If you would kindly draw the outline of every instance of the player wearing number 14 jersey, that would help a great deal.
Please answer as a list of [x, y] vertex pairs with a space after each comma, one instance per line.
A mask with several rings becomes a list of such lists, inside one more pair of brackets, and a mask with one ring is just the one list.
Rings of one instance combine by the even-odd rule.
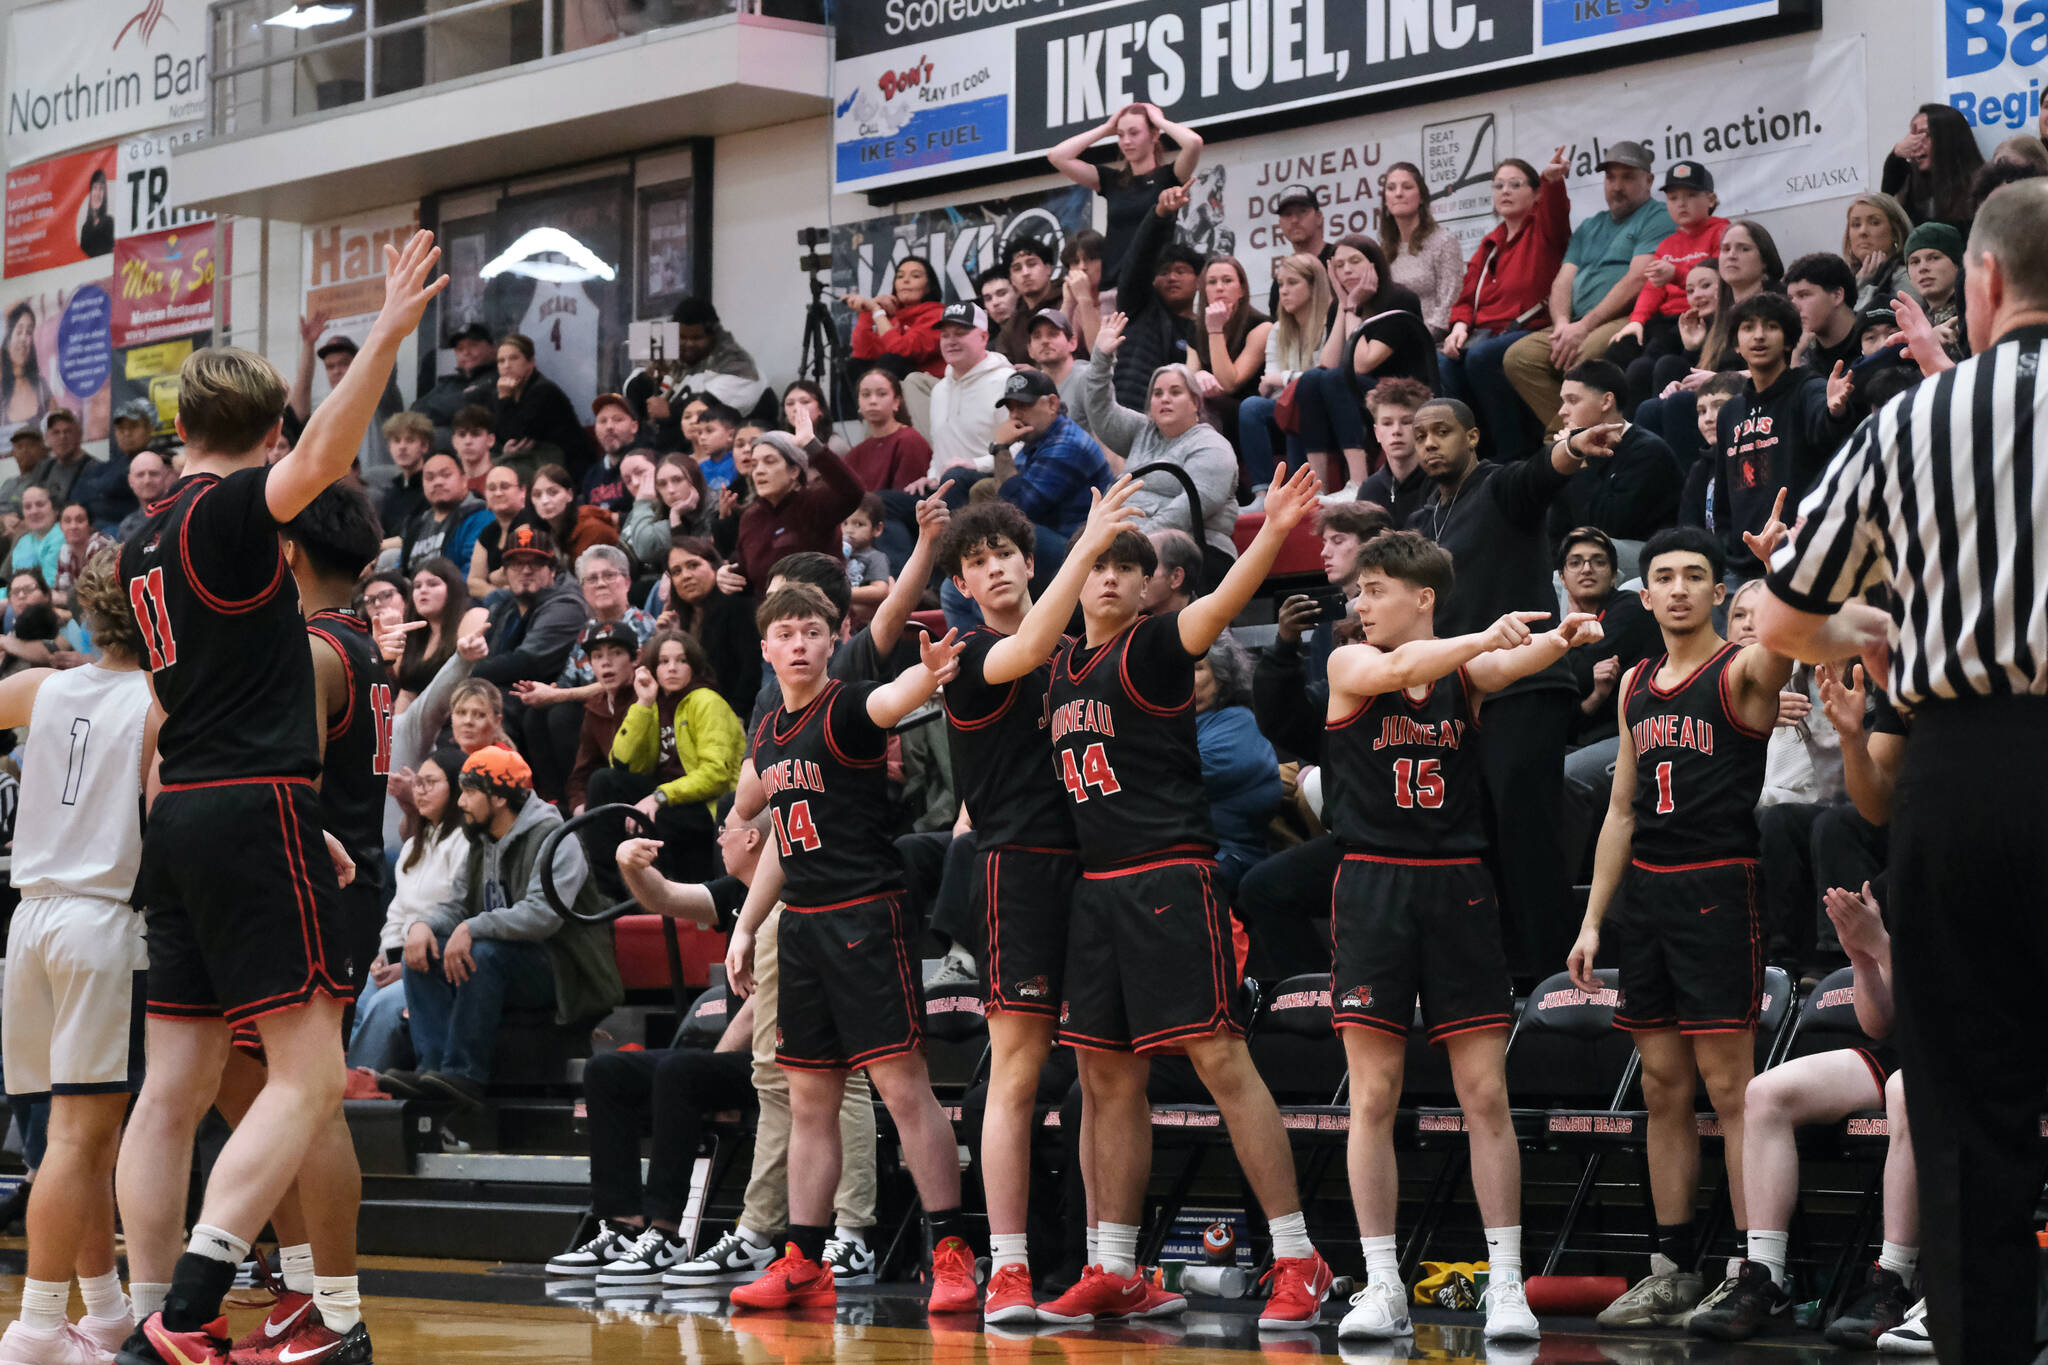
[[[1722, 1124], [1734, 1226], [1748, 1228], [1740, 1159], [1745, 1091], [1753, 1072], [1753, 1038], [1763, 981], [1756, 895], [1758, 834], [1754, 811], [1764, 782], [1766, 746], [1792, 662], [1757, 645], [1737, 647], [1718, 636], [1711, 615], [1725, 595], [1721, 543], [1699, 528], [1675, 528], [1652, 537], [1642, 551], [1643, 596], [1661, 630], [1665, 654], [1631, 669], [1618, 686], [1622, 740], [1583, 927], [1567, 963], [1580, 989], [1593, 990], [1592, 969], [1611, 909], [1621, 992], [1614, 1022], [1632, 1032], [1642, 1059], [1651, 1191], [1659, 1235], [1649, 1277], [1609, 1309], [1602, 1322], [1625, 1326], [1673, 1315], [1700, 1290], [1692, 1228], [1699, 1154], [1694, 1102], [1696, 1072]], [[1765, 559], [1784, 527], [1774, 518], [1762, 534], [1747, 537], [1752, 551]]]
[[1350, 1183], [1367, 1261], [1367, 1281], [1339, 1329], [1343, 1339], [1392, 1339], [1411, 1332], [1395, 1247], [1396, 1187], [1392, 1127], [1417, 997], [1431, 1042], [1446, 1048], [1470, 1135], [1472, 1178], [1493, 1268], [1485, 1299], [1488, 1340], [1534, 1339], [1538, 1325], [1527, 1306], [1520, 1274], [1519, 1157], [1505, 1090], [1505, 1035], [1512, 1021], [1512, 994], [1494, 885], [1480, 857], [1486, 850], [1479, 714], [1483, 697], [1552, 665], [1570, 648], [1602, 638], [1596, 618], [1573, 614], [1552, 632], [1531, 632], [1542, 612], [1509, 613], [1483, 633], [1436, 639], [1435, 608], [1452, 591], [1452, 557], [1424, 535], [1403, 531], [1379, 534], [1359, 549], [1357, 609], [1366, 643], [1341, 647], [1330, 656], [1325, 812], [1345, 854], [1332, 887], [1332, 1014], [1345, 1042], [1351, 1081]]

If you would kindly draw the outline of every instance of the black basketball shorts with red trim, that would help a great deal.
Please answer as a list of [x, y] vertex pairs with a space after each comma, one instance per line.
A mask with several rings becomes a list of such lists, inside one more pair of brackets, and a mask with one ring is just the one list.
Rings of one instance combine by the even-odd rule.
[[987, 933], [982, 956], [986, 1008], [990, 1013], [1007, 1012], [1057, 1018], [1061, 1010], [1072, 905], [1080, 868], [1075, 852], [1006, 845], [978, 853], [969, 893], [970, 906]]
[[1763, 957], [1757, 900], [1757, 864], [1753, 859], [1740, 858], [1672, 867], [1633, 862], [1626, 873], [1619, 905], [1610, 917], [1616, 941], [1620, 996], [1615, 1025], [1634, 1032], [1675, 1028], [1688, 1034], [1750, 1031], [1757, 1026], [1763, 978]]
[[1221, 1032], [1243, 1035], [1234, 947], [1227, 906], [1217, 889], [1214, 861], [1204, 857], [1172, 857], [1117, 870], [1083, 872], [1074, 893], [1059, 1041], [1084, 1050], [1145, 1053]]
[[150, 810], [138, 888], [145, 909], [149, 948], [148, 1013], [165, 1018], [223, 1018], [234, 1025], [304, 1004], [318, 994], [348, 1001], [354, 994], [348, 965], [341, 957], [339, 888], [323, 838], [316, 791], [305, 779], [252, 779], [165, 788]]
[[1337, 1028], [1368, 1028], [1405, 1039], [1411, 1030], [1418, 995], [1429, 1040], [1438, 1044], [1458, 1034], [1513, 1025], [1512, 988], [1502, 938], [1500, 911], [1491, 877], [1479, 859], [1434, 860], [1350, 853], [1341, 861], [1332, 889], [1333, 971], [1331, 997], [1333, 1022]]
[[778, 1019], [776, 1061], [785, 1068], [812, 1070], [851, 1070], [922, 1048], [922, 993], [914, 970], [913, 929], [906, 916], [904, 894], [900, 889], [861, 899], [815, 907], [786, 905], [778, 923]]

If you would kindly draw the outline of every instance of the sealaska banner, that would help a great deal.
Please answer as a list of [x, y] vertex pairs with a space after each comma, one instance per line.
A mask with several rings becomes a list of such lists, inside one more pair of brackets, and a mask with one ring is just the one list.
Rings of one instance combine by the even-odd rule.
[[841, 189], [870, 189], [1032, 158], [1137, 100], [1156, 104], [1174, 121], [1198, 126], [1500, 71], [1499, 84], [1526, 82], [1570, 58], [1710, 31], [1713, 41], [1740, 42], [1785, 19], [1811, 17], [1814, 0], [1107, 0], [1096, 5], [1057, 0], [838, 0], [834, 81], [835, 185]]

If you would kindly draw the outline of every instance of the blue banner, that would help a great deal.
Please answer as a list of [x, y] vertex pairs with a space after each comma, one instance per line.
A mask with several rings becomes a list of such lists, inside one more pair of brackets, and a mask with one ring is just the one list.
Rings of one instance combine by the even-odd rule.
[[1598, 37], [1609, 37], [1682, 21], [1748, 9], [1776, 11], [1776, 4], [1760, 5], [1757, 0], [1542, 0], [1542, 40], [1545, 45], [1557, 45]]

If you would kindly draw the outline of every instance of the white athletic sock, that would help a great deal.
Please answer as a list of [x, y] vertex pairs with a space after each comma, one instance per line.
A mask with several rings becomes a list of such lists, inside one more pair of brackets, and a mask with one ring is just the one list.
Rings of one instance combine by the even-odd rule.
[[87, 1315], [97, 1318], [117, 1321], [127, 1315], [129, 1310], [126, 1296], [122, 1293], [118, 1270], [111, 1269], [100, 1276], [80, 1278], [79, 1282]]
[[1489, 1283], [1520, 1283], [1523, 1277], [1521, 1254], [1521, 1226], [1515, 1226], [1484, 1229], [1489, 1264]]
[[1085, 1228], [1085, 1265], [1100, 1265], [1100, 1235], [1098, 1226], [1090, 1225]]
[[280, 1246], [280, 1272], [287, 1290], [308, 1295], [313, 1294], [315, 1273], [313, 1252], [310, 1243]]
[[169, 1283], [141, 1282], [130, 1282], [129, 1295], [135, 1317], [138, 1323], [153, 1313], [159, 1312], [162, 1308], [170, 1287]]
[[23, 1326], [38, 1332], [48, 1333], [58, 1331], [66, 1326], [70, 1281], [47, 1282], [25, 1279], [21, 1296], [20, 1321]]
[[1010, 1264], [1028, 1269], [1027, 1234], [993, 1234], [989, 1236], [990, 1254], [990, 1274]]
[[1399, 1289], [1401, 1283], [1396, 1235], [1385, 1235], [1373, 1237], [1361, 1237], [1360, 1242], [1365, 1261], [1368, 1283], [1391, 1285]]
[[326, 1326], [338, 1334], [346, 1335], [361, 1319], [361, 1300], [356, 1276], [338, 1277], [316, 1276], [314, 1280], [314, 1304]]
[[842, 1225], [834, 1227], [834, 1235], [837, 1240], [856, 1244], [865, 1247], [867, 1243], [864, 1230], [851, 1228]]
[[1099, 1264], [1107, 1272], [1128, 1278], [1137, 1274], [1137, 1245], [1140, 1229], [1137, 1225], [1126, 1225], [1104, 1222], [1097, 1229], [1099, 1245]]
[[742, 1224], [736, 1224], [736, 1230], [739, 1235], [749, 1246], [757, 1249], [769, 1247], [771, 1243], [769, 1237]]
[[1298, 1211], [1268, 1221], [1275, 1259], [1306, 1259], [1315, 1256], [1315, 1251], [1306, 1231], [1304, 1212]]
[[228, 1232], [208, 1225], [195, 1225], [187, 1249], [188, 1253], [239, 1267], [249, 1254], [250, 1244]]
[[1886, 1241], [1882, 1243], [1878, 1266], [1897, 1274], [1910, 1287], [1917, 1271], [1919, 1247], [1905, 1246]]
[[1747, 1258], [1768, 1268], [1776, 1285], [1781, 1289], [1788, 1288], [1787, 1262], [1788, 1258], [1789, 1232], [1752, 1229], [1747, 1232]]

